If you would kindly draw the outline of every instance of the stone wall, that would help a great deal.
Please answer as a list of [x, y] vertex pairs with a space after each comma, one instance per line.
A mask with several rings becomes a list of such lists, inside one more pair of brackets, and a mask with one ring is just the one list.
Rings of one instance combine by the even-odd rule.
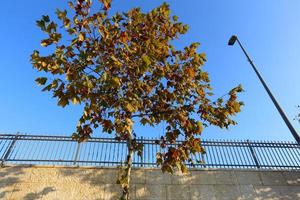
[[[295, 200], [300, 199], [300, 172], [278, 171], [238, 170], [191, 170], [188, 175], [172, 175], [162, 174], [158, 169], [135, 169], [133, 173], [131, 191], [131, 199], [148, 200], [155, 200], [159, 199], [166, 200], [196, 200], [200, 199], [211, 200], [226, 200], [259, 199], [263, 200], [268, 199], [278, 199]], [[47, 200], [51, 199], [64, 200], [62, 199], [73, 200], [108, 200], [117, 199], [120, 190], [119, 186], [115, 184], [117, 173], [117, 169], [111, 168], [73, 168], [51, 167], [30, 167], [12, 166], [0, 168], [0, 199], [28, 199], [32, 200], [39, 199]]]

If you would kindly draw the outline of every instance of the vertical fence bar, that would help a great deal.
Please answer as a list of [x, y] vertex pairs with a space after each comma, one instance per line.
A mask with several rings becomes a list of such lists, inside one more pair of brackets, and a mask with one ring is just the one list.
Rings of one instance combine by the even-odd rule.
[[236, 148], [236, 150], [239, 160], [238, 158], [238, 163], [239, 163], [237, 167], [244, 167], [243, 161], [243, 157], [241, 156], [242, 142], [237, 140], [234, 140]]
[[80, 142], [78, 142], [77, 145], [74, 157], [73, 165], [76, 165], [80, 150]]
[[228, 140], [228, 144], [227, 142], [229, 154], [232, 159], [231, 160], [231, 164], [230, 162], [231, 166], [237, 165], [236, 164], [236, 156], [234, 154], [233, 149], [232, 145], [233, 147], [232, 140]]
[[247, 140], [248, 146], [250, 150], [251, 154], [258, 169], [260, 168], [259, 162], [258, 162], [256, 154], [251, 144], [250, 140]]
[[[276, 150], [272, 150], [275, 149], [275, 144], [274, 146], [273, 142], [272, 144], [271, 141], [268, 141], [269, 145], [268, 143], [268, 149], [267, 147], [268, 151], [272, 152], [269, 154], [271, 155], [273, 159], [273, 163], [277, 163], [274, 165], [276, 168], [281, 168], [280, 166], [280, 162], [278, 158], [277, 160], [276, 151]], [[274, 154], [274, 151], [276, 152]]]
[[296, 167], [298, 165], [299, 167], [300, 163], [300, 157], [297, 156], [300, 154], [300, 145], [297, 144], [293, 145], [295, 144], [289, 142], [288, 144], [290, 148], [287, 149], [290, 151], [290, 157], [292, 157], [296, 163]]
[[225, 143], [227, 142], [223, 141], [224, 143], [224, 147], [225, 151], [224, 149], [225, 155], [226, 153], [228, 158], [226, 158], [226, 160], [227, 162], [226, 161], [227, 166], [231, 164], [232, 164], [231, 158], [231, 154], [229, 150], [230, 146], [227, 146], [229, 145]]
[[293, 161], [293, 160], [290, 159], [290, 156], [287, 155], [285, 150], [288, 150], [288, 148], [286, 148], [286, 144], [285, 146], [283, 142], [282, 141], [283, 146], [282, 147], [282, 153], [283, 155], [287, 160], [289, 166], [296, 166]]
[[108, 166], [112, 166], [112, 163], [110, 163], [111, 161], [111, 157], [110, 159], [111, 155], [111, 149], [113, 142], [112, 144], [110, 140], [107, 141], [109, 145], [108, 156], [108, 164], [107, 162]]
[[143, 161], [144, 153], [143, 152], [145, 151], [145, 147], [143, 143], [143, 136], [141, 136], [141, 144], [143, 145], [141, 157], [141, 167], [143, 167]]
[[120, 150], [120, 145], [122, 144], [118, 143], [117, 144], [117, 157], [116, 160], [118, 165], [120, 163], [121, 165], [121, 160], [119, 158], [120, 152], [119, 148]]
[[[147, 152], [148, 150], [147, 154], [148, 153], [147, 159], [145, 160], [147, 160], [149, 164], [147, 164], [149, 168], [151, 166], [150, 157], [151, 159], [150, 152], [150, 144], [151, 146], [150, 142], [147, 146], [148, 146], [147, 150], [148, 148]], [[150, 141], [150, 138], [147, 139]]]
[[[299, 156], [296, 155], [299, 155], [300, 152], [297, 151], [300, 150], [300, 146], [298, 145], [295, 147], [297, 148], [293, 147], [293, 145], [289, 143], [287, 148], [285, 149], [287, 149], [287, 153], [289, 156], [289, 158], [293, 160], [294, 162], [295, 160], [296, 165], [294, 166], [300, 165], [300, 161], [299, 163], [300, 159]], [[295, 149], [295, 151], [293, 150]]]
[[18, 135], [17, 133], [8, 147], [1, 161], [1, 165], [0, 166], [3, 167], [5, 162], [13, 149], [16, 142], [19, 136]]

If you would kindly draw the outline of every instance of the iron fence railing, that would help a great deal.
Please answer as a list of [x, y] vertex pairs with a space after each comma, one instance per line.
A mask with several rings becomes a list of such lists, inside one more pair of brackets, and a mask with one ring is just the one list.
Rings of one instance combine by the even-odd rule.
[[[127, 153], [126, 143], [117, 141], [113, 138], [92, 138], [87, 142], [79, 143], [66, 136], [22, 135], [0, 134], [0, 159], [1, 165], [18, 164], [50, 165], [77, 166], [113, 166], [122, 165], [125, 160]], [[200, 168], [251, 168], [274, 169], [291, 169], [300, 170], [300, 147], [297, 143], [289, 142], [276, 142], [262, 141], [256, 142], [247, 140], [247, 141], [204, 140], [202, 144], [206, 151], [206, 154], [195, 154], [192, 158], [195, 164], [193, 167]], [[155, 143], [155, 139], [145, 138], [141, 137], [136, 140], [144, 145], [142, 157], [134, 155], [133, 164], [136, 167], [156, 167], [156, 153], [162, 150], [159, 145]], [[205, 160], [203, 163], [197, 161]], [[178, 140], [177, 144], [181, 143]]]

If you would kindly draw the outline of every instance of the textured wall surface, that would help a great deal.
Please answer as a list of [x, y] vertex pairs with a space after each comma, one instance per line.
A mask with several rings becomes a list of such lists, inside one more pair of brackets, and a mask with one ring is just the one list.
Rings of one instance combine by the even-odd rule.
[[[196, 200], [200, 199], [211, 200], [226, 200], [259, 199], [263, 200], [268, 199], [278, 199], [295, 200], [300, 199], [300, 172], [276, 171], [236, 170], [191, 170], [188, 175], [172, 175], [162, 174], [158, 169], [135, 169], [133, 172], [131, 192], [131, 199], [148, 200], [155, 200], [159, 199], [166, 200]], [[0, 199], [28, 199], [32, 200], [39, 199], [48, 200], [52, 199], [91, 200], [95, 199], [104, 200], [108, 200], [117, 199], [120, 190], [119, 186], [115, 184], [117, 173], [117, 169], [107, 168], [70, 168], [48, 167], [27, 167], [13, 166], [0, 168]]]

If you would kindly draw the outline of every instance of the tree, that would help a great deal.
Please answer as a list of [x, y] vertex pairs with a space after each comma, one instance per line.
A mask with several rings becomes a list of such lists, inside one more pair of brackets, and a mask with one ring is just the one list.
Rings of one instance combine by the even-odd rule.
[[[137, 119], [143, 125], [149, 125], [153, 126], [162, 122], [166, 123], [166, 134], [157, 141], [160, 146], [168, 151], [157, 154], [157, 165], [161, 167], [162, 171], [172, 173], [176, 169], [186, 173], [187, 169], [185, 163], [192, 162], [190, 156], [198, 152], [204, 153], [200, 138], [204, 126], [213, 125], [223, 128], [237, 123], [230, 118], [240, 111], [242, 102], [238, 102], [236, 94], [242, 91], [241, 85], [229, 91], [228, 96], [219, 98], [215, 101], [211, 100], [212, 91], [208, 74], [201, 69], [206, 59], [204, 53], [197, 53], [198, 43], [193, 43], [181, 50], [175, 49], [171, 42], [188, 31], [188, 26], [178, 22], [178, 16], [171, 16], [169, 6], [165, 3], [147, 13], [142, 12], [140, 8], [135, 8], [123, 13], [110, 13], [111, 0], [100, 0], [95, 6], [101, 8], [94, 9], [90, 0], [79, 0], [75, 2], [69, 2], [69, 10], [56, 10], [58, 22], [50, 20], [49, 16], [45, 15], [37, 23], [41, 30], [47, 34], [47, 38], [41, 41], [41, 45], [48, 48], [52, 53], [48, 55], [41, 55], [36, 49], [31, 56], [31, 61], [35, 69], [52, 75], [47, 77], [40, 77], [35, 80], [40, 85], [44, 85], [43, 91], [50, 91], [58, 101], [58, 105], [64, 107], [70, 103], [84, 105], [83, 114], [72, 137], [80, 142], [87, 140], [96, 128], [102, 127], [103, 132], [114, 133], [117, 140], [123, 140], [127, 141], [128, 155], [117, 182], [122, 186], [123, 195], [120, 199], [129, 199], [129, 185], [133, 153], [137, 151], [140, 156], [144, 145], [137, 143], [133, 131], [133, 124]], [[179, 136], [184, 138], [184, 142], [176, 146], [171, 146]]]

